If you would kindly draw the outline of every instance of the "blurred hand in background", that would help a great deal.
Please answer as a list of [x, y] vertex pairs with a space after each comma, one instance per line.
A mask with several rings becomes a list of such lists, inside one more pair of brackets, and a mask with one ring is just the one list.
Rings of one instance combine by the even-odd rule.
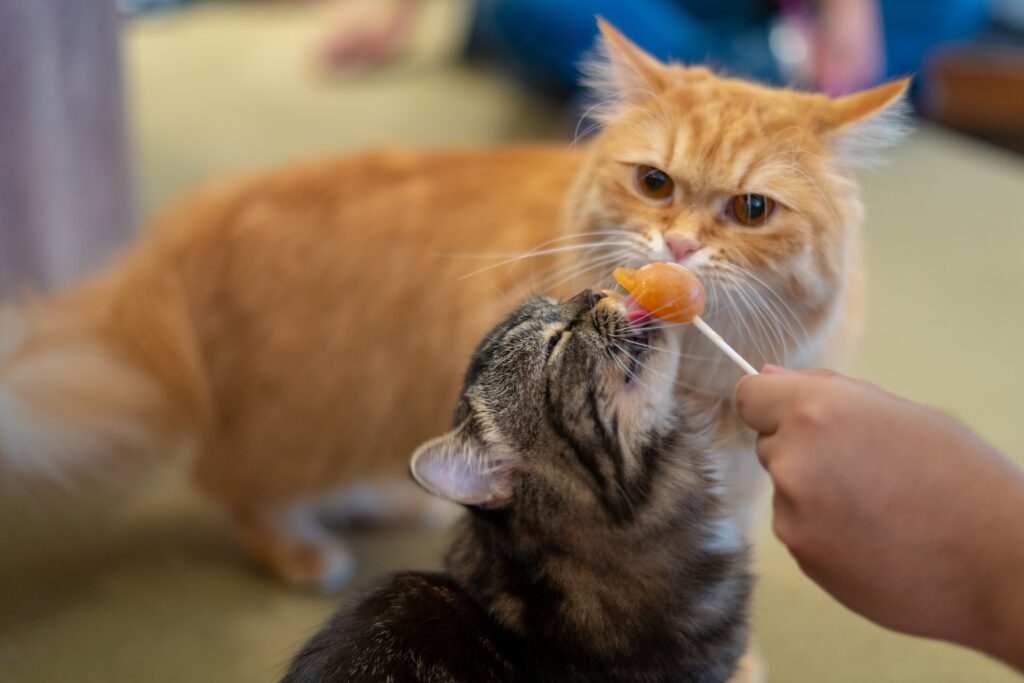
[[[416, 19], [419, 0], [394, 0], [372, 14], [357, 21], [340, 21], [316, 49], [316, 62], [329, 69], [357, 66], [372, 67], [387, 63], [401, 55], [409, 43]], [[336, 0], [338, 4], [347, 4], [349, 0]]]
[[815, 34], [812, 40], [812, 77], [816, 88], [831, 95], [839, 95], [865, 88], [880, 81], [884, 76], [884, 47], [879, 2], [875, 0], [822, 0], [814, 23]]

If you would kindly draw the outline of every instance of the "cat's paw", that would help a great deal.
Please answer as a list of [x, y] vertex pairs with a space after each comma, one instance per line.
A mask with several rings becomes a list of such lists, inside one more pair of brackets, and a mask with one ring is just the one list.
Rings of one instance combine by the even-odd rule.
[[280, 553], [272, 561], [269, 568], [286, 583], [299, 588], [324, 592], [332, 592], [340, 589], [349, 583], [355, 573], [356, 564], [353, 556], [347, 545], [340, 538], [315, 542], [300, 542]]
[[292, 586], [324, 592], [336, 591], [347, 584], [354, 575], [356, 566], [354, 557], [344, 540], [322, 527], [306, 505], [296, 505], [291, 507], [270, 509], [234, 517], [235, 525], [241, 539], [247, 548], [271, 573]]

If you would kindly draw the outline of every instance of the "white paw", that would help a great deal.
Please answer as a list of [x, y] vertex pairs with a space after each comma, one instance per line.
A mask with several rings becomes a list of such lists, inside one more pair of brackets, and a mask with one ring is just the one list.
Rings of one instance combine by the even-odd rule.
[[311, 583], [310, 587], [323, 592], [333, 592], [342, 588], [350, 582], [354, 576], [356, 567], [355, 560], [347, 545], [339, 540], [323, 541], [320, 546], [322, 566], [319, 576]]

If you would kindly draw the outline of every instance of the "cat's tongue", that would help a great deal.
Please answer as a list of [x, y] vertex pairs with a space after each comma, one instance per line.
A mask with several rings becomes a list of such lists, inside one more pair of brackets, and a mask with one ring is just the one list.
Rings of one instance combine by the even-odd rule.
[[624, 295], [622, 293], [611, 290], [604, 290], [602, 293], [610, 300], [621, 304], [625, 310], [625, 314], [630, 324], [636, 326], [642, 325], [651, 321], [654, 316], [640, 305], [633, 296], [628, 294]]
[[626, 317], [632, 325], [642, 325], [647, 323], [654, 317], [651, 313], [645, 309], [630, 295], [623, 302], [626, 309]]

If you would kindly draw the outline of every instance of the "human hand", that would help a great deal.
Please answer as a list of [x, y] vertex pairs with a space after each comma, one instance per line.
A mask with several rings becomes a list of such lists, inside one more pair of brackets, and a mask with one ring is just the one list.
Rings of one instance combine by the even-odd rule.
[[395, 0], [391, 5], [370, 15], [359, 17], [347, 16], [321, 44], [318, 48], [317, 61], [327, 68], [334, 69], [352, 66], [379, 66], [397, 57], [407, 46], [415, 22], [417, 6], [415, 0]]
[[792, 553], [803, 571], [843, 604], [879, 624], [906, 633], [949, 640], [979, 649], [1024, 669], [1024, 517], [1024, 472], [964, 427], [939, 412], [896, 397], [870, 384], [824, 371], [789, 372], [769, 367], [763, 375], [742, 378], [734, 396], [740, 417], [758, 432], [757, 455], [774, 482], [773, 531]]
[[883, 76], [884, 68], [884, 49], [882, 39], [883, 28], [880, 20], [877, 0], [821, 0], [812, 42], [812, 66], [817, 87], [825, 93], [835, 96], [849, 93], [871, 85]]

